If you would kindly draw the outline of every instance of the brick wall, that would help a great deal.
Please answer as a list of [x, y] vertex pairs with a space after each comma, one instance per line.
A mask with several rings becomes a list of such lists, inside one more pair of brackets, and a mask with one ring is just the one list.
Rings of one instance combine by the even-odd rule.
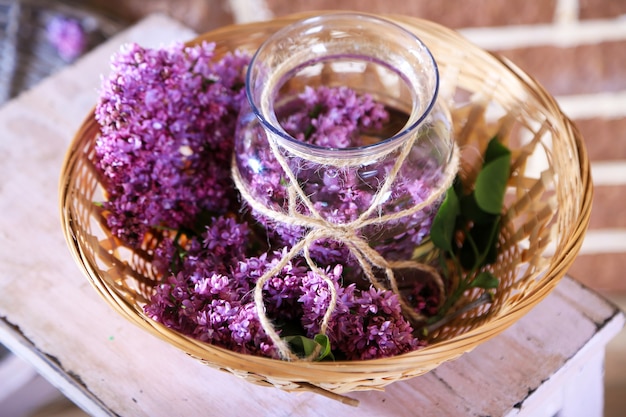
[[547, 0], [538, 2], [502, 0], [213, 0], [151, 1], [127, 0], [92, 0], [137, 14], [158, 10], [168, 12], [200, 31], [231, 23], [266, 19], [302, 11], [337, 9], [419, 16], [457, 29], [481, 47], [503, 54], [540, 81], [560, 102], [564, 110], [578, 125], [585, 139], [590, 156], [596, 189], [590, 229], [581, 253], [570, 272], [573, 276], [596, 289], [626, 292], [626, 206], [623, 199], [626, 192], [626, 0]]

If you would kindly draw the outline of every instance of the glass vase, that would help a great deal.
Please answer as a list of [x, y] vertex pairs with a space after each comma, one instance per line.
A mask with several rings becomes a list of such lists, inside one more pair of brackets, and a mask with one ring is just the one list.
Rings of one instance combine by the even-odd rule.
[[393, 23], [368, 15], [340, 13], [310, 18], [282, 28], [264, 42], [253, 57], [248, 69], [246, 91], [248, 100], [239, 117], [235, 139], [234, 178], [252, 213], [267, 232], [270, 244], [278, 249], [295, 245], [308, 236], [307, 251], [317, 263], [329, 265], [340, 261], [345, 265], [355, 258], [355, 246], [365, 243], [386, 260], [397, 261], [424, 258], [419, 248], [428, 247], [430, 226], [454, 174], [450, 115], [437, 98], [439, 78], [436, 62], [427, 47], [412, 33]]

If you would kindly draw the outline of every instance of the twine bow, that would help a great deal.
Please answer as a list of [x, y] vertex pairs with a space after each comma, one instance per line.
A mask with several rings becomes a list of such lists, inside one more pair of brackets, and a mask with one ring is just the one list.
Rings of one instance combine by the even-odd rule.
[[[260, 277], [256, 283], [254, 293], [255, 306], [262, 327], [274, 344], [283, 358], [289, 360], [300, 360], [291, 351], [287, 343], [282, 340], [266, 314], [263, 298], [263, 286], [270, 279], [276, 276], [293, 258], [302, 253], [310, 270], [321, 277], [326, 283], [331, 296], [331, 300], [320, 325], [320, 333], [325, 334], [337, 302], [337, 292], [333, 282], [326, 272], [313, 261], [310, 254], [310, 249], [314, 242], [324, 239], [334, 240], [345, 245], [358, 262], [369, 282], [377, 289], [385, 289], [374, 273], [375, 267], [383, 271], [392, 291], [398, 295], [404, 315], [413, 323], [421, 322], [426, 318], [417, 313], [404, 299], [399, 291], [393, 270], [399, 268], [426, 271], [436, 278], [440, 294], [444, 293], [443, 283], [437, 271], [429, 265], [410, 260], [402, 261], [389, 261], [376, 251], [358, 231], [369, 225], [382, 224], [415, 214], [440, 199], [451, 185], [457, 172], [459, 157], [458, 148], [454, 146], [451, 158], [444, 172], [442, 180], [437, 188], [423, 201], [410, 208], [389, 214], [372, 215], [383, 202], [419, 134], [416, 134], [402, 145], [401, 152], [382, 186], [376, 193], [369, 207], [354, 220], [348, 223], [338, 224], [327, 221], [315, 207], [298, 182], [285, 157], [279, 149], [276, 139], [268, 136], [268, 142], [273, 153], [289, 180], [287, 187], [288, 205], [287, 212], [275, 210], [256, 200], [244, 183], [234, 157], [232, 165], [232, 175], [235, 185], [245, 200], [254, 210], [272, 220], [290, 225], [304, 227], [308, 230], [307, 234], [286, 253], [277, 264]], [[308, 209], [309, 214], [303, 214], [296, 209], [298, 201]], [[317, 356], [315, 352], [304, 360], [312, 360]], [[335, 161], [329, 160], [325, 164], [331, 164]]]

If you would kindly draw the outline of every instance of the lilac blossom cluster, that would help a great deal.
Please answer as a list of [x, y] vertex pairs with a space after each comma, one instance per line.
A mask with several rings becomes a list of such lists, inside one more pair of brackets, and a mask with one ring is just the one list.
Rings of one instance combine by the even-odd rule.
[[241, 103], [244, 98], [244, 69], [250, 59], [245, 53], [236, 52], [215, 60], [214, 44], [205, 43], [187, 48], [179, 43], [169, 48], [147, 49], [133, 43], [115, 56], [112, 62], [112, 74], [104, 80], [96, 112], [96, 118], [102, 129], [96, 145], [98, 163], [108, 195], [104, 206], [110, 213], [107, 219], [108, 225], [116, 235], [132, 245], [142, 241], [145, 232], [154, 227], [177, 229], [194, 227], [197, 216], [204, 212], [221, 214], [227, 211], [236, 197], [229, 169], [233, 143], [232, 134]]
[[[232, 218], [223, 217], [214, 219], [200, 239], [195, 239], [186, 252], [179, 271], [160, 284], [146, 309], [149, 316], [171, 328], [193, 337], [237, 352], [277, 357], [278, 353], [260, 324], [252, 294], [257, 280], [270, 269], [284, 256], [284, 252], [263, 253], [259, 256], [246, 257], [242, 249], [246, 247], [249, 230], [246, 224], [238, 223]], [[336, 356], [351, 360], [387, 357], [417, 349], [422, 344], [413, 335], [413, 329], [402, 315], [398, 296], [390, 291], [371, 289], [359, 291], [354, 284], [344, 287], [340, 285], [343, 267], [338, 265], [327, 269], [327, 276], [331, 278], [338, 296], [337, 305], [332, 314], [327, 333]], [[330, 290], [322, 277], [308, 270], [302, 258], [294, 258], [282, 268], [281, 272], [266, 282], [263, 291], [267, 314], [282, 335], [287, 327], [293, 332], [294, 328], [311, 339], [320, 331], [320, 325], [331, 300]]]
[[81, 24], [78, 20], [63, 16], [54, 16], [48, 23], [46, 28], [48, 41], [54, 46], [61, 57], [66, 61], [72, 61], [81, 55], [85, 50], [87, 46], [87, 36]]
[[369, 94], [358, 95], [355, 90], [345, 87], [330, 87], [322, 86], [315, 88], [307, 86], [303, 92], [294, 100], [283, 105], [278, 111], [277, 117], [285, 131], [297, 140], [323, 148], [340, 149], [363, 146], [365, 136], [358, 133], [367, 130], [380, 130], [389, 119], [389, 115], [382, 104], [375, 102]]
[[[108, 197], [103, 204], [109, 229], [131, 247], [141, 247], [146, 232], [169, 230], [154, 253], [153, 265], [163, 277], [145, 310], [149, 317], [175, 330], [200, 340], [238, 352], [278, 358], [278, 352], [261, 325], [252, 296], [257, 280], [277, 264], [306, 230], [261, 222], [263, 229], [240, 208], [240, 198], [230, 175], [236, 121], [243, 99], [243, 72], [250, 58], [239, 50], [217, 59], [212, 43], [189, 47], [178, 45], [165, 49], [147, 49], [133, 44], [114, 57], [111, 76], [105, 79], [95, 115], [102, 129], [96, 145], [97, 165]], [[326, 332], [336, 357], [352, 360], [386, 357], [414, 350], [423, 344], [402, 314], [400, 300], [394, 292], [370, 288], [369, 283], [345, 284], [358, 268], [341, 242], [319, 241], [312, 247], [320, 265], [324, 265], [339, 297]], [[286, 127], [300, 140], [322, 147], [354, 146], [360, 129], [379, 129], [389, 118], [384, 108], [369, 97], [356, 95], [353, 90], [319, 88], [308, 88], [283, 118]], [[312, 338], [320, 331], [320, 324], [330, 302], [330, 291], [324, 279], [310, 270], [301, 256], [295, 257], [263, 286], [265, 309], [282, 337], [297, 334]], [[327, 172], [314, 191], [329, 199], [339, 196], [333, 211], [337, 222], [352, 219], [372, 198], [362, 191], [363, 184], [350, 184], [347, 174]], [[276, 201], [285, 198], [284, 175], [278, 168], [262, 172], [265, 181], [259, 190]], [[410, 297], [418, 313], [429, 313], [439, 296], [429, 291], [414, 290]], [[412, 199], [422, 198], [429, 188], [412, 182], [399, 188]], [[266, 166], [277, 163], [267, 146], [256, 151]], [[431, 169], [421, 165], [422, 174]]]

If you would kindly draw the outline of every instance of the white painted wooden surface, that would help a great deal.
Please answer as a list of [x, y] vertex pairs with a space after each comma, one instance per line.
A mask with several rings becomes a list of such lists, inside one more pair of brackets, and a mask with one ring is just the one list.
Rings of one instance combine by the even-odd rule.
[[350, 394], [362, 403], [357, 409], [311, 394], [290, 394], [271, 388], [259, 387], [205, 366], [117, 316], [96, 293], [74, 264], [64, 241], [59, 221], [57, 183], [63, 158], [72, 136], [96, 101], [100, 74], [107, 73], [109, 56], [124, 42], [133, 40], [149, 46], [192, 37], [192, 32], [166, 17], [157, 15], [149, 18], [0, 109], [0, 273], [0, 342], [35, 366], [39, 372], [91, 415], [151, 416], [224, 416], [252, 414], [263, 416], [315, 415], [370, 416], [391, 415], [484, 416], [523, 415], [600, 416], [602, 407], [602, 363], [604, 347], [623, 325], [625, 317], [613, 306], [567, 277], [542, 304], [504, 333], [452, 363], [445, 364], [425, 376], [391, 385], [385, 392], [366, 392]]

